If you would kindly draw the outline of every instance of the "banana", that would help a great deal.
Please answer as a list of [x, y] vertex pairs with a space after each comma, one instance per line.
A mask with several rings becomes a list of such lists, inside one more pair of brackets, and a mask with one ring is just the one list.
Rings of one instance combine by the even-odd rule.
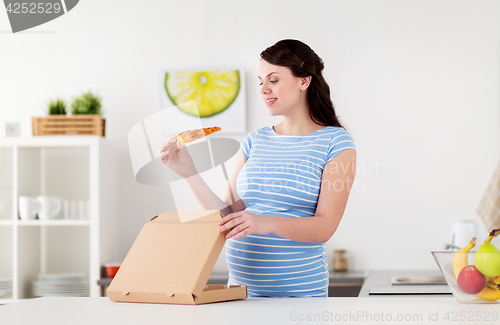
[[475, 246], [476, 242], [476, 238], [474, 237], [473, 237], [469, 244], [465, 247], [458, 251], [455, 255], [453, 263], [453, 267], [455, 276], [457, 279], [461, 271], [464, 267], [468, 265], [468, 255], [467, 253]]
[[486, 281], [485, 285], [492, 289], [496, 290], [500, 290], [500, 278], [496, 277], [497, 278], [486, 277]]
[[488, 286], [488, 284], [478, 293], [474, 295], [482, 299], [492, 301], [500, 299], [500, 290], [498, 289], [493, 289]]
[[[485, 300], [494, 301], [500, 299], [500, 277], [496, 277], [494, 278], [490, 277], [486, 277], [486, 286], [478, 293], [474, 295], [478, 297]], [[491, 231], [489, 236], [485, 242], [491, 242], [492, 238], [499, 234], [500, 229], [495, 229]]]
[[491, 279], [491, 282], [498, 287], [500, 284], [500, 277], [497, 277], [493, 278], [487, 277], [487, 279]]

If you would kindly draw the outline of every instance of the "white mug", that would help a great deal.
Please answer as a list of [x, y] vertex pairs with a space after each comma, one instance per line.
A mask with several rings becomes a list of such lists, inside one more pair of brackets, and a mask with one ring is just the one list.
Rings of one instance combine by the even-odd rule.
[[37, 213], [39, 212], [40, 208], [40, 204], [37, 199], [37, 197], [25, 196], [20, 196], [19, 199], [19, 206], [18, 208], [19, 212], [19, 216], [21, 220], [31, 220], [36, 219]]
[[463, 220], [453, 223], [452, 230], [450, 236], [450, 241], [452, 245], [460, 249], [468, 245], [470, 241], [473, 237], [477, 238], [479, 233], [478, 230], [478, 224], [473, 220]]
[[40, 205], [40, 210], [38, 214], [40, 220], [42, 220], [55, 219], [60, 212], [62, 207], [62, 200], [58, 198], [46, 196], [40, 196], [37, 198]]

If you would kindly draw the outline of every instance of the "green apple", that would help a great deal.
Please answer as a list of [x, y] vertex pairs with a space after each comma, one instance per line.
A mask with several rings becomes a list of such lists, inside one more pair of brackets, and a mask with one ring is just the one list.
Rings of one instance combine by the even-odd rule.
[[479, 271], [484, 275], [488, 277], [496, 277], [500, 275], [500, 250], [492, 244], [487, 241], [482, 244], [476, 253], [475, 252], [474, 264]]

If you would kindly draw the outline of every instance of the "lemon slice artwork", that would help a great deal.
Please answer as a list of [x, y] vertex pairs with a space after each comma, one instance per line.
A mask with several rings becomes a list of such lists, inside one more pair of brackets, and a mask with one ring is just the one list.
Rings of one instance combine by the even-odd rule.
[[[205, 71], [189, 72], [183, 71], [167, 72], [165, 76], [165, 86], [167, 94], [171, 101], [182, 111], [187, 114], [198, 117], [210, 117], [218, 114], [229, 108], [238, 95], [240, 88], [240, 75], [238, 70], [220, 70], [218, 71]], [[198, 112], [188, 109], [194, 105], [178, 105], [195, 100]]]

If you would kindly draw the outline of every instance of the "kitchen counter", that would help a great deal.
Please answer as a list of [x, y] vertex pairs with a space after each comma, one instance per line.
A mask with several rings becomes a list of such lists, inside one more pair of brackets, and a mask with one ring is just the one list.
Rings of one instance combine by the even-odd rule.
[[[391, 287], [391, 278], [395, 276], [402, 277], [421, 277], [425, 276], [430, 277], [442, 277], [440, 270], [431, 270], [427, 271], [359, 271], [337, 272], [330, 272], [329, 289], [329, 297], [374, 297], [368, 293], [374, 288], [387, 288]], [[208, 284], [226, 284], [228, 279], [228, 272], [213, 272], [208, 280]], [[425, 289], [428, 287], [430, 290], [438, 288], [443, 294], [450, 295], [451, 293], [447, 285], [438, 285], [434, 284], [430, 286], [420, 286], [421, 294], [425, 295]], [[100, 279], [99, 284], [102, 286], [108, 286], [112, 279]], [[441, 294], [430, 293], [426, 296], [435, 297], [439, 297]], [[377, 295], [380, 297], [388, 297], [392, 295]], [[410, 295], [397, 295], [405, 298]], [[408, 286], [398, 286], [398, 288], [406, 287]], [[411, 287], [415, 287], [413, 284]]]
[[[330, 271], [329, 288], [329, 296], [357, 296], [365, 278], [366, 278], [369, 272], [362, 271], [334, 272]], [[228, 278], [228, 272], [212, 272], [208, 281], [207, 284], [227, 284]], [[112, 279], [105, 277], [99, 279], [97, 284], [101, 286], [102, 296], [105, 296], [105, 290], [110, 284]], [[103, 270], [101, 275], [105, 276], [105, 270]]]
[[497, 324], [499, 320], [500, 304], [459, 304], [452, 296], [432, 298], [413, 296], [405, 299], [397, 297], [317, 298], [250, 298], [234, 301], [195, 306], [177, 305], [111, 302], [108, 298], [42, 298], [18, 302], [0, 307], [0, 324], [5, 325], [36, 324], [67, 325], [105, 325], [115, 324], [126, 325], [149, 324], [215, 324], [219, 325], [230, 324], [246, 325], [263, 324], [331, 323], [354, 324], [392, 323], [397, 324]]

